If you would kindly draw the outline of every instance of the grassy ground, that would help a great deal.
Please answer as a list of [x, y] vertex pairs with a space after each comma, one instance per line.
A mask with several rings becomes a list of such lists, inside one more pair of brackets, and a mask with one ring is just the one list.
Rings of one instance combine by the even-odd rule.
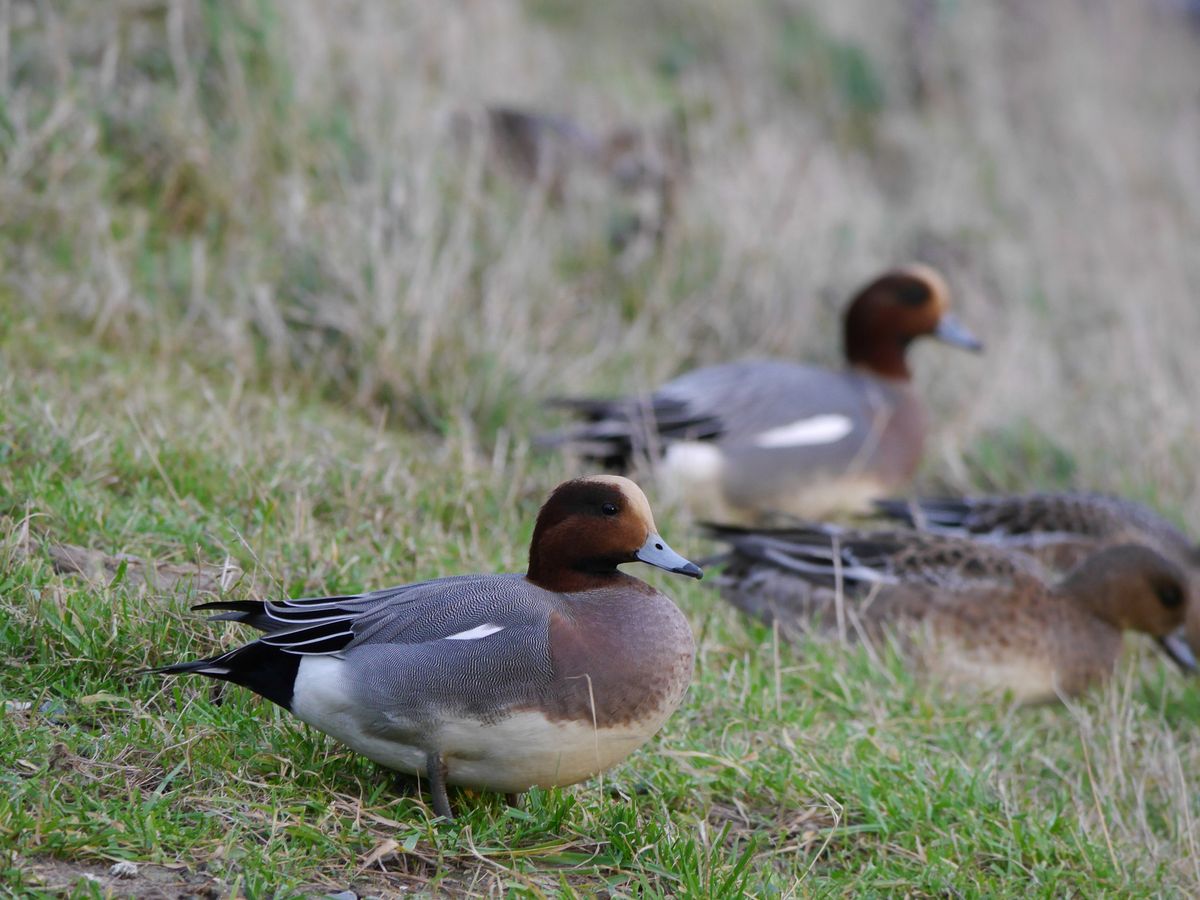
[[[694, 363], [759, 352], [833, 360], [837, 307], [856, 284], [893, 261], [920, 256], [946, 269], [964, 318], [990, 342], [983, 360], [922, 347], [915, 363], [939, 424], [921, 484], [958, 490], [1071, 485], [1125, 491], [1197, 527], [1195, 454], [1200, 320], [1200, 127], [1193, 93], [1200, 62], [1188, 23], [1124, 3], [876, 4], [564, 4], [83, 3], [33, 4], [0, 2], [0, 760], [0, 885], [10, 893], [283, 895], [317, 891], [726, 896], [736, 894], [1194, 895], [1200, 891], [1199, 697], [1140, 645], [1113, 685], [1067, 707], [1024, 709], [954, 697], [910, 674], [898, 658], [814, 643], [791, 649], [721, 604], [707, 586], [648, 574], [689, 613], [700, 645], [695, 686], [658, 739], [605, 777], [568, 790], [533, 791], [518, 811], [489, 798], [460, 798], [461, 819], [443, 826], [385, 773], [239, 690], [135, 676], [135, 669], [226, 647], [238, 637], [188, 613], [212, 579], [147, 584], [118, 560], [114, 580], [58, 572], [51, 549], [61, 543], [178, 566], [216, 565], [231, 595], [339, 592], [464, 571], [520, 569], [537, 504], [570, 467], [529, 449], [546, 394], [637, 389]], [[692, 166], [662, 252], [631, 262], [612, 253], [607, 236], [624, 203], [592, 189], [558, 207], [486, 174], [445, 140], [449, 114], [479, 98], [529, 102], [595, 123], [684, 121]], [[678, 510], [659, 510], [662, 533], [685, 555], [707, 551]], [[137, 861], [135, 879], [112, 880], [110, 864]]]

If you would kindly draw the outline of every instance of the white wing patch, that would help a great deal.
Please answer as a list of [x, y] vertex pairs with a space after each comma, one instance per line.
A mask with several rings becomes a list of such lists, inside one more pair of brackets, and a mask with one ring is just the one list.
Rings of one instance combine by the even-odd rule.
[[486, 623], [468, 630], [447, 636], [444, 640], [475, 640], [483, 638], [503, 630], [504, 626], [492, 623]]
[[756, 446], [767, 449], [836, 443], [853, 430], [853, 422], [848, 416], [837, 414], [822, 414], [764, 431], [757, 435], [754, 442]]

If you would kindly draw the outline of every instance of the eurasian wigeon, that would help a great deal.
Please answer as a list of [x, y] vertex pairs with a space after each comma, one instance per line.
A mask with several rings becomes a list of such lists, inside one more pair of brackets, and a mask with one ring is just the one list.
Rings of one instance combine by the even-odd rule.
[[[460, 143], [481, 142], [487, 168], [545, 190], [551, 202], [561, 202], [566, 196], [569, 181], [579, 169], [600, 173], [613, 189], [636, 202], [636, 222], [628, 225], [660, 242], [673, 214], [677, 191], [687, 168], [687, 153], [681, 129], [673, 124], [658, 129], [623, 125], [604, 131], [591, 129], [568, 117], [507, 105], [488, 105], [454, 114], [451, 130]], [[630, 234], [615, 236], [629, 241]]]
[[883, 514], [932, 533], [970, 536], [1031, 555], [1055, 571], [1064, 572], [1098, 550], [1121, 543], [1135, 543], [1147, 546], [1176, 563], [1188, 577], [1186, 636], [1193, 651], [1200, 654], [1200, 547], [1170, 521], [1145, 505], [1127, 499], [1098, 493], [1059, 492], [1010, 495], [881, 500], [875, 504]]
[[1102, 547], [1123, 543], [1142, 543], [1200, 576], [1200, 549], [1173, 523], [1143, 504], [1110, 495], [1086, 492], [1040, 492], [1026, 494], [877, 500], [874, 505], [880, 512], [909, 526], [932, 533], [971, 537], [1032, 555], [1051, 568], [1065, 571]]
[[1021, 702], [1037, 702], [1076, 694], [1110, 675], [1121, 652], [1123, 630], [1149, 633], [1181, 668], [1190, 671], [1197, 665], [1187, 646], [1174, 635], [1185, 619], [1187, 577], [1175, 563], [1143, 545], [1111, 545], [1087, 557], [1061, 579], [1051, 580], [1033, 557], [969, 539], [905, 531], [861, 531], [822, 526], [769, 529], [708, 526], [716, 538], [731, 545], [724, 572], [717, 579], [723, 598], [754, 616], [778, 623], [787, 632], [838, 627], [847, 635], [879, 636], [885, 629], [897, 634], [921, 665], [950, 685], [1011, 692]]
[[969, 350], [981, 350], [981, 344], [949, 311], [949, 290], [940, 274], [928, 266], [915, 264], [885, 272], [860, 290], [844, 312], [845, 369], [835, 370], [781, 360], [746, 360], [697, 369], [668, 382], [648, 396], [607, 399], [563, 399], [550, 401], [583, 417], [587, 421], [541, 439], [547, 445], [567, 445], [584, 458], [623, 471], [644, 460], [650, 461], [665, 489], [686, 500], [697, 516], [749, 524], [775, 512], [809, 519], [867, 508], [869, 501], [907, 485], [919, 464], [927, 428], [924, 407], [912, 385], [906, 355], [911, 342], [926, 335]]
[[646, 496], [631, 480], [616, 476], [594, 476], [561, 483], [541, 508], [531, 540], [527, 573], [452, 576], [358, 595], [278, 601], [223, 601], [196, 608], [225, 611], [214, 618], [242, 622], [267, 633], [258, 640], [216, 657], [164, 666], [156, 673], [197, 673], [243, 685], [383, 766], [428, 778], [435, 813], [449, 818], [448, 783], [512, 794], [537, 786], [570, 785], [610, 768], [653, 736], [682, 701], [693, 671], [694, 643], [688, 623], [669, 597], [617, 567], [635, 560], [698, 579], [702, 570], [672, 550], [658, 534]]

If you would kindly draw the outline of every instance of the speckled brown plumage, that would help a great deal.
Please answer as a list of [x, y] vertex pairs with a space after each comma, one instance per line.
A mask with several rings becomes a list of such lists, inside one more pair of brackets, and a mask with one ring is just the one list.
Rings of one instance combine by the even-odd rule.
[[883, 500], [876, 505], [884, 514], [933, 533], [968, 536], [1033, 557], [1053, 572], [1065, 572], [1098, 550], [1124, 543], [1140, 544], [1152, 548], [1181, 567], [1188, 579], [1186, 637], [1194, 652], [1200, 653], [1200, 547], [1171, 522], [1145, 505], [1122, 498], [1097, 493], [1061, 492], [990, 496]]
[[1096, 550], [1122, 543], [1144, 544], [1187, 568], [1200, 569], [1200, 551], [1178, 527], [1145, 505], [1117, 497], [1094, 493], [1063, 492], [989, 496], [882, 500], [876, 504], [881, 512], [922, 530], [953, 535], [968, 535], [1032, 555], [1053, 569], [1066, 570]]
[[1034, 701], [1077, 693], [1110, 673], [1120, 653], [1123, 630], [1138, 630], [1164, 640], [1184, 622], [1187, 578], [1176, 564], [1144, 546], [1122, 545], [1104, 548], [1055, 582], [1031, 556], [965, 538], [904, 531], [871, 532], [818, 527], [769, 530], [714, 528], [715, 536], [732, 547], [716, 580], [724, 598], [747, 613], [780, 624], [786, 634], [847, 624], [848, 635], [897, 634], [914, 657], [952, 683], [1011, 690], [1021, 700]]

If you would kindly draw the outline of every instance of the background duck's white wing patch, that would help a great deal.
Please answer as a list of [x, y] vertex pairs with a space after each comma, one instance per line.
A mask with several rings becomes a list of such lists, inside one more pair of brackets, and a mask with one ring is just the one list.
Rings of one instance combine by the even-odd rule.
[[824, 414], [800, 420], [762, 432], [754, 440], [755, 445], [762, 448], [774, 448], [826, 444], [837, 442], [850, 433], [853, 429], [853, 422], [848, 416], [837, 414]]
[[486, 637], [503, 630], [504, 626], [492, 623], [486, 623], [468, 630], [447, 636], [445, 640], [474, 640]]

